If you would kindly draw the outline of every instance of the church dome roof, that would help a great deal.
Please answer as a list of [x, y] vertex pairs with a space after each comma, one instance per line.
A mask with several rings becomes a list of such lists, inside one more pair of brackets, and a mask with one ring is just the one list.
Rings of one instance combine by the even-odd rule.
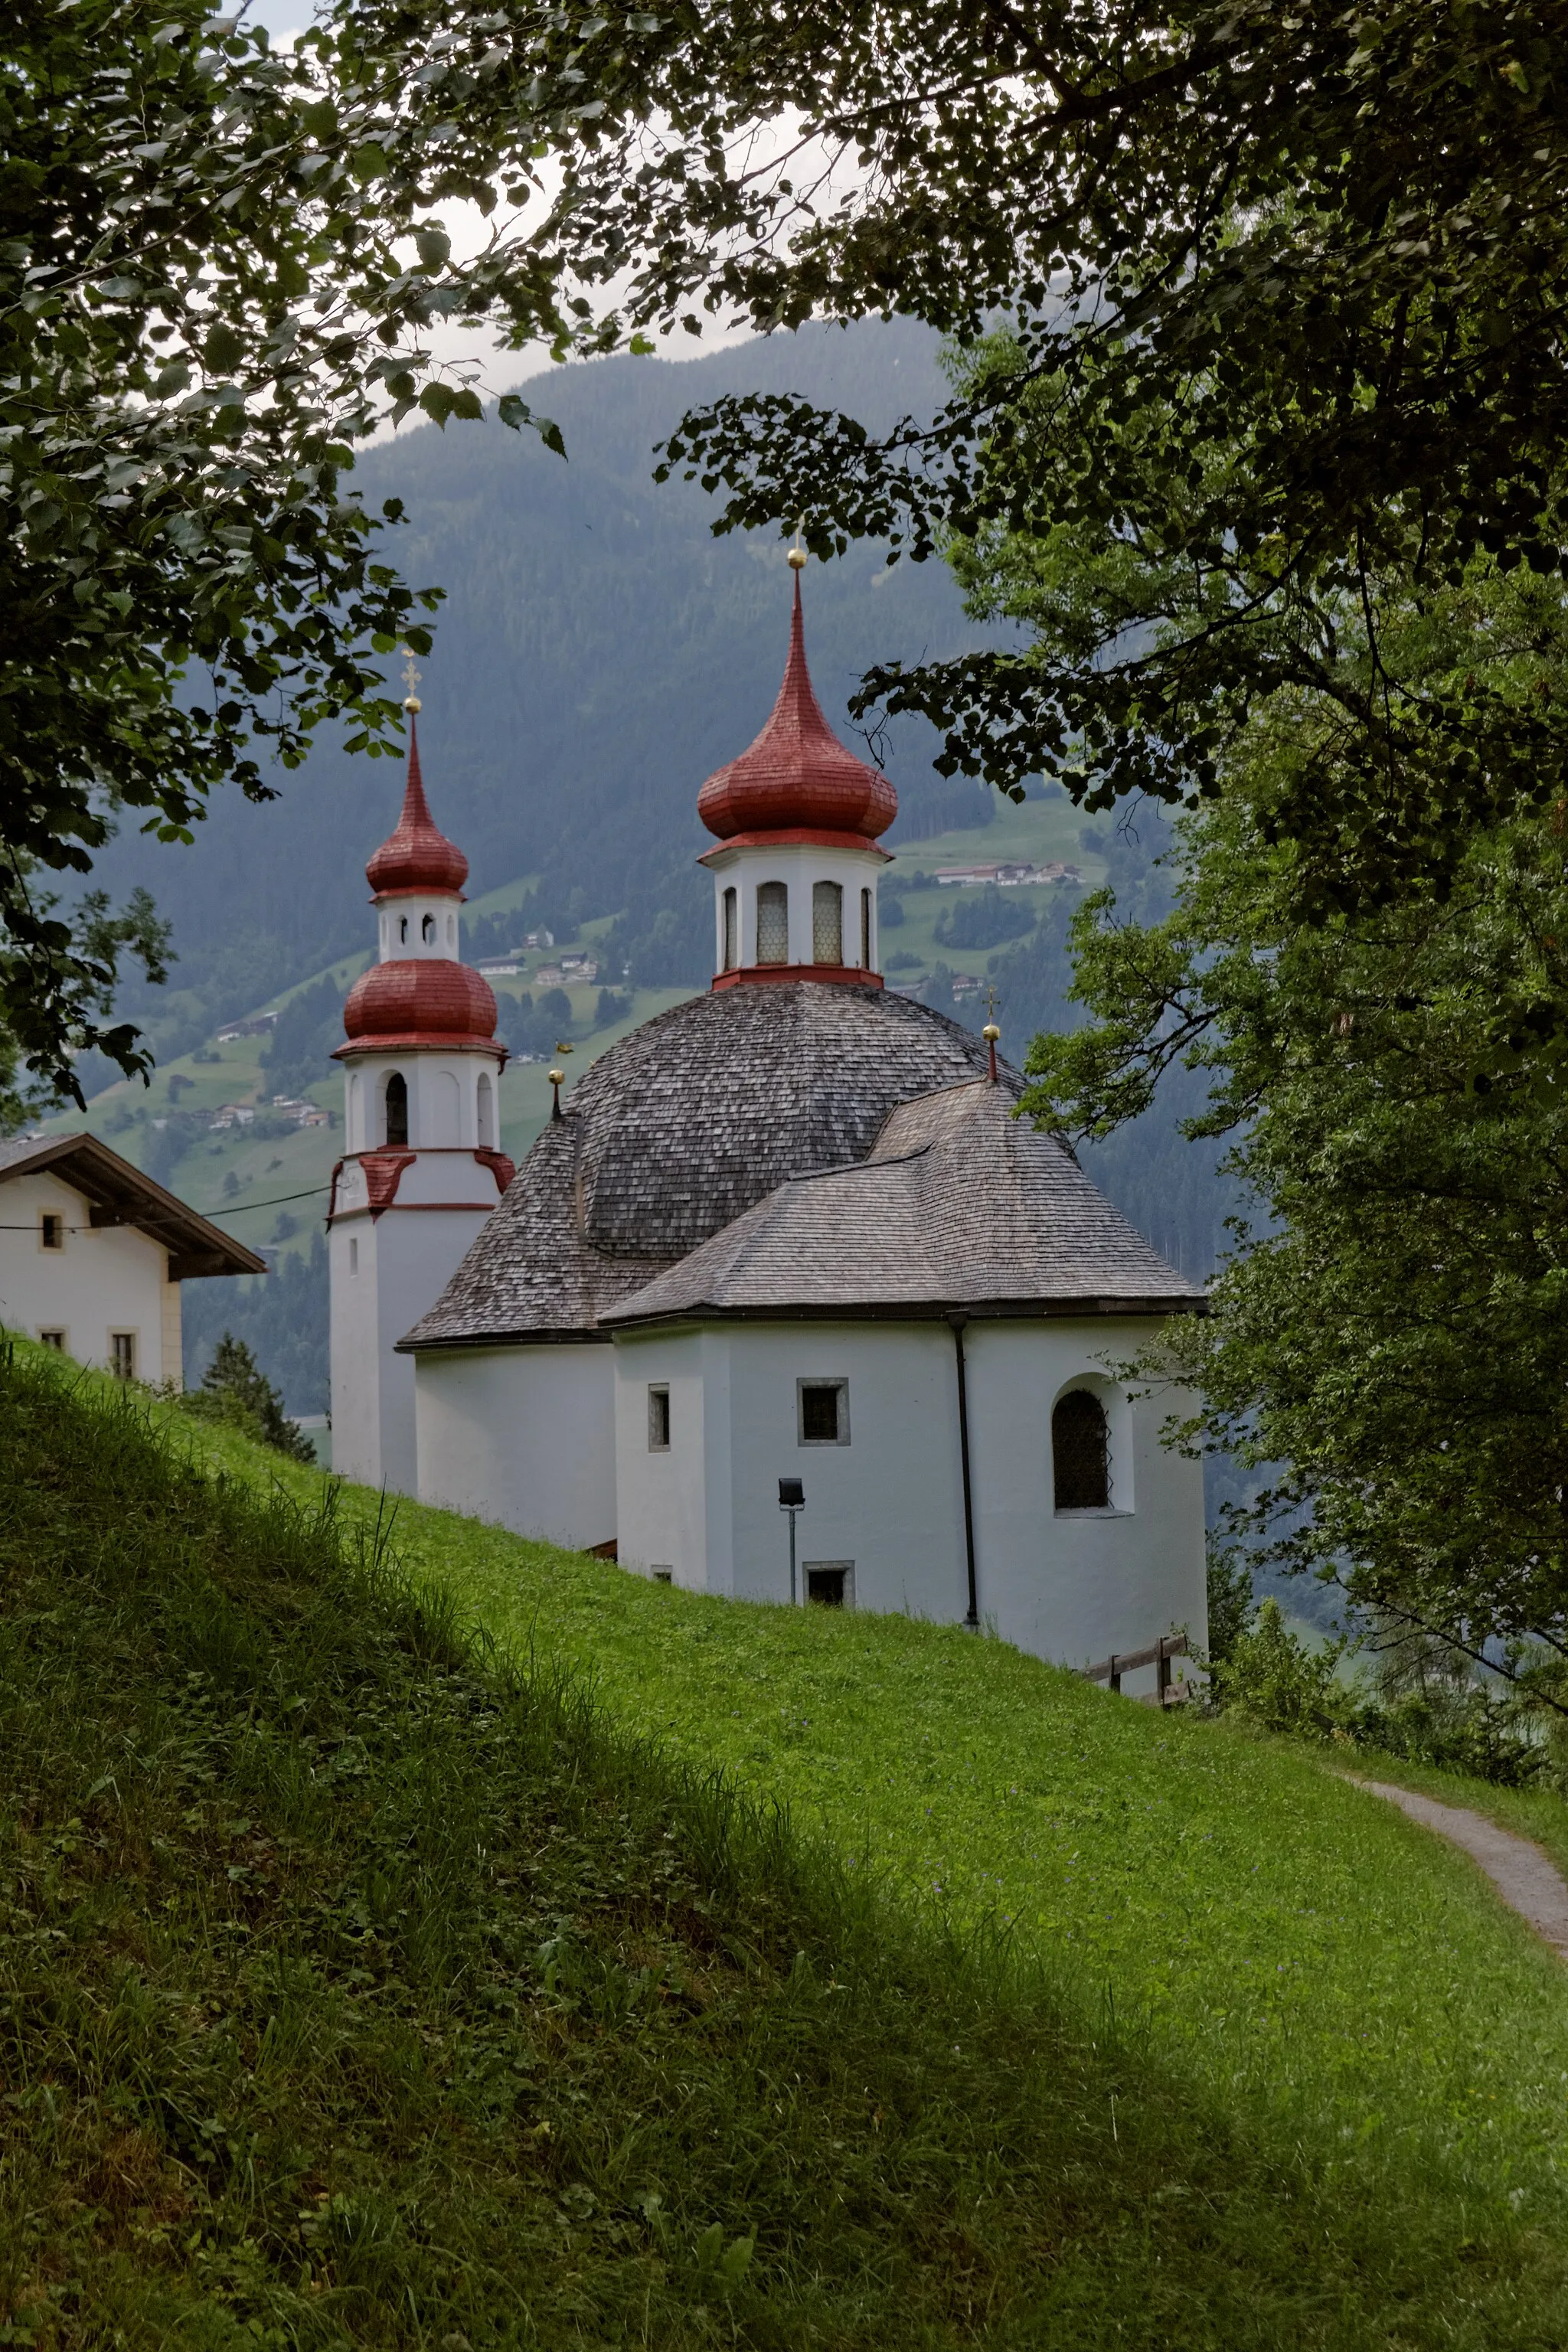
[[374, 896], [413, 891], [459, 893], [469, 871], [467, 857], [435, 824], [426, 800], [418, 751], [416, 721], [411, 710], [409, 754], [405, 798], [397, 827], [373, 855], [364, 870]]
[[344, 1005], [343, 1024], [349, 1044], [337, 1049], [339, 1056], [359, 1052], [426, 1046], [470, 1048], [495, 1042], [497, 1003], [489, 985], [476, 971], [457, 961], [432, 958], [395, 960], [371, 966], [354, 984]]
[[767, 723], [749, 749], [709, 778], [698, 796], [698, 813], [707, 829], [724, 841], [766, 834], [803, 833], [875, 839], [893, 823], [898, 808], [896, 791], [883, 773], [850, 752], [835, 736], [816, 698], [805, 660], [799, 575], [796, 572], [789, 654], [779, 694]]
[[640, 1026], [599, 1058], [567, 1099], [563, 1118], [547, 1126], [437, 1305], [407, 1336], [413, 1349], [593, 1332], [601, 1316], [795, 1175], [863, 1160], [894, 1106], [984, 1073], [986, 1046], [952, 1019], [887, 990], [803, 982], [712, 992], [684, 1002]]

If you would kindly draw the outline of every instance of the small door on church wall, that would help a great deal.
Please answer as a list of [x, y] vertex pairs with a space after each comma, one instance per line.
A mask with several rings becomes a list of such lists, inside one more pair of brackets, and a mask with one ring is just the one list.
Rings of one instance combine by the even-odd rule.
[[757, 893], [757, 930], [756, 961], [759, 965], [787, 963], [789, 958], [787, 887], [783, 882], [767, 882], [759, 886]]

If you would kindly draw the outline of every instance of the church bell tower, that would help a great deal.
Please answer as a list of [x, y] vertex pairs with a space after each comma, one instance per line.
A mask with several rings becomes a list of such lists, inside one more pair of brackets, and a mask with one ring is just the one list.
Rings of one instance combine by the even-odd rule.
[[343, 1008], [346, 1040], [333, 1056], [345, 1065], [344, 1152], [333, 1173], [330, 1212], [331, 1365], [334, 1471], [351, 1479], [413, 1495], [417, 1491], [414, 1360], [395, 1353], [395, 1342], [433, 1306], [513, 1176], [512, 1163], [500, 1151], [499, 1078], [508, 1056], [495, 1034], [497, 1006], [489, 983], [460, 961], [458, 915], [468, 863], [431, 818], [422, 781], [416, 726], [420, 707], [410, 660], [406, 702], [410, 729], [406, 788], [399, 823], [365, 867], [378, 919], [378, 959], [355, 983]]

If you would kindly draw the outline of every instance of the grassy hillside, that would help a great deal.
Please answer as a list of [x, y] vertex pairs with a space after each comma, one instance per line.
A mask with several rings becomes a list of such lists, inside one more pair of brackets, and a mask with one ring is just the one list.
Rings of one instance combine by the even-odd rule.
[[1444, 2183], [1390, 2167], [1321, 2165], [1164, 2065], [1149, 2026], [1073, 2011], [1042, 1972], [942, 1934], [782, 1819], [653, 1749], [541, 1663], [525, 1675], [472, 1653], [439, 1601], [420, 1600], [357, 1535], [362, 1517], [300, 1508], [241, 1449], [227, 1480], [201, 1476], [140, 1402], [25, 1349], [0, 1373], [0, 2329], [6, 2343], [67, 2347], [866, 2346], [1546, 2344], [1557, 2249], [1503, 2198], [1473, 2196], [1458, 2251]]
[[[1006, 1649], [926, 1624], [710, 1602], [435, 1511], [400, 1505], [392, 1526], [394, 1552], [515, 1671], [586, 1676], [603, 1716], [691, 1772], [720, 1767], [749, 1800], [793, 1808], [794, 1831], [839, 1854], [837, 1887], [869, 1886], [874, 1915], [910, 1923], [925, 1950], [965, 1955], [966, 1986], [1115, 2063], [1116, 2133], [1176, 2133], [1158, 2227], [1194, 2199], [1184, 2226], [1214, 2218], [1205, 2168], [1221, 2147], [1245, 2149], [1257, 2190], [1224, 2189], [1227, 2225], [1258, 2232], [1247, 2254], [1279, 2333], [1227, 2315], [1233, 2341], [1558, 2344], [1568, 2225], [1560, 2182], [1568, 2140], [1568, 2026], [1561, 1970], [1461, 1857], [1306, 1758], [1208, 1724], [1159, 1718]], [[308, 1503], [325, 1482], [176, 1419], [176, 1431], [237, 1481]], [[1222, 2341], [1209, 2245], [1178, 2232], [1191, 2319], [1151, 2319], [1152, 2344]], [[335, 1504], [342, 1531], [386, 1532], [381, 1499], [339, 1486]], [[1276, 2269], [1303, 2231], [1312, 2245], [1295, 2284]]]

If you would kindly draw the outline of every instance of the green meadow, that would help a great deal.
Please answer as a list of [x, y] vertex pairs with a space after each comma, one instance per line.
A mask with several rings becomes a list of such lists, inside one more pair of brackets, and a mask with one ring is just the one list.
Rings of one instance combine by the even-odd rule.
[[0, 1391], [0, 2284], [10, 2341], [51, 2344], [1546, 2347], [1568, 2341], [1568, 2005], [1562, 1971], [1463, 1859], [1306, 1753], [1126, 1702], [992, 1642], [910, 1621], [728, 1604], [331, 1481], [18, 1345]]

